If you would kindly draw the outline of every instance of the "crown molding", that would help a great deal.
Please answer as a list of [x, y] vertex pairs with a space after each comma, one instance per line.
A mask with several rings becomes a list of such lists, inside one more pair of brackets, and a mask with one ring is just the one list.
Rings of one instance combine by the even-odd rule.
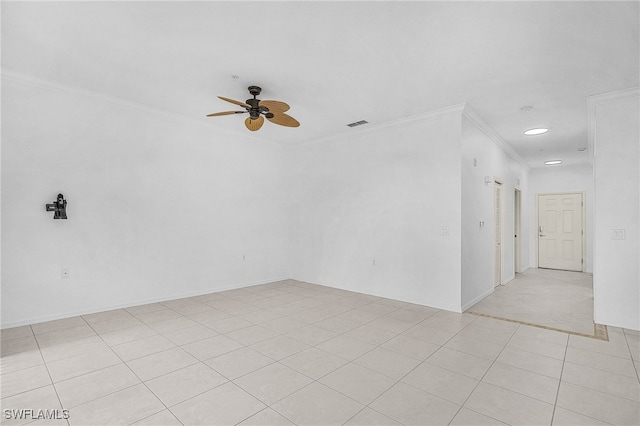
[[85, 99], [89, 99], [118, 108], [160, 116], [164, 119], [186, 124], [202, 126], [209, 128], [213, 128], [229, 137], [235, 137], [250, 138], [258, 140], [262, 143], [267, 142], [281, 147], [285, 144], [274, 140], [262, 137], [253, 133], [243, 133], [220, 127], [211, 121], [202, 120], [189, 116], [149, 106], [141, 103], [118, 97], [85, 89], [70, 86], [38, 78], [28, 74], [14, 71], [6, 68], [0, 68], [0, 77], [4, 83], [6, 81], [24, 86], [31, 87], [73, 97]]
[[335, 134], [312, 139], [300, 142], [295, 146], [305, 146], [313, 144], [323, 143], [348, 137], [354, 137], [369, 133], [397, 127], [405, 127], [418, 124], [451, 115], [461, 115], [465, 105], [464, 103], [450, 106], [434, 110], [424, 113], [414, 115], [388, 121], [345, 130], [345, 131]]
[[601, 105], [613, 102], [629, 99], [636, 97], [640, 97], [640, 87], [633, 87], [626, 89], [589, 96], [587, 98], [588, 135], [587, 142], [587, 149], [590, 162], [593, 164], [595, 155], [596, 131], [596, 108]]
[[529, 171], [531, 167], [502, 137], [467, 104], [466, 103], [462, 115], [466, 118], [494, 142], [495, 145], [497, 146], [518, 163], [527, 171]]

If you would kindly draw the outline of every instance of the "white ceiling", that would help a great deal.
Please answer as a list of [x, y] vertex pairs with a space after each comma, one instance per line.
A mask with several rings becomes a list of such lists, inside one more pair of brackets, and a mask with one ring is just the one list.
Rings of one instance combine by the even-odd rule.
[[[289, 113], [302, 123], [298, 129], [265, 124], [258, 136], [289, 143], [315, 139], [351, 131], [345, 124], [363, 119], [377, 124], [465, 102], [534, 168], [549, 159], [562, 158], [566, 164], [588, 163], [587, 153], [577, 149], [587, 145], [587, 96], [639, 86], [639, 2], [459, 2], [447, 1], [425, 2], [212, 2], [2, 2], [2, 68], [7, 71], [132, 101], [156, 109], [204, 120], [231, 130], [246, 133], [242, 116], [204, 117], [209, 113], [237, 108], [215, 97], [220, 95], [239, 100], [248, 99], [247, 85], [263, 86], [262, 99], [279, 99], [292, 105]], [[523, 136], [523, 130], [538, 126], [551, 127], [549, 134], [535, 137]], [[522, 106], [533, 106], [530, 112], [521, 112]]]

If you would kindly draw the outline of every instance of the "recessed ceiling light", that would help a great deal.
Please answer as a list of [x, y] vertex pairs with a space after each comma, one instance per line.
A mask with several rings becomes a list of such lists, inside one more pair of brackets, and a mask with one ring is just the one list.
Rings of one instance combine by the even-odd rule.
[[549, 161], [545, 161], [544, 165], [554, 165], [561, 164], [562, 162], [562, 160], [551, 160]]
[[535, 128], [524, 131], [525, 136], [526, 135], [538, 135], [543, 134], [549, 131], [549, 129], [547, 128]]

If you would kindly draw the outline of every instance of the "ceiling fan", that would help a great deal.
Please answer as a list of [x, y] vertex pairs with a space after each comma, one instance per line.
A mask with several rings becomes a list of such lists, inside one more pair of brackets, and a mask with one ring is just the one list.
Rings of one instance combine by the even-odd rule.
[[249, 113], [249, 117], [246, 118], [245, 125], [250, 131], [256, 131], [262, 127], [265, 117], [274, 124], [290, 127], [297, 127], [301, 124], [297, 120], [285, 113], [290, 109], [289, 105], [281, 101], [269, 100], [260, 100], [256, 98], [261, 92], [261, 88], [257, 86], [248, 86], [249, 93], [253, 96], [253, 99], [247, 99], [246, 102], [242, 102], [220, 96], [218, 98], [245, 108], [245, 111], [227, 111], [209, 114], [206, 116], [208, 117], [237, 114]]

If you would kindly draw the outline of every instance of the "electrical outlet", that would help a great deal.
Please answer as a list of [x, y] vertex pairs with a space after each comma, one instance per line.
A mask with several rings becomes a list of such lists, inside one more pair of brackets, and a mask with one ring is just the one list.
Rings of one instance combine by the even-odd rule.
[[64, 279], [69, 279], [70, 277], [70, 272], [69, 268], [62, 268], [61, 271], [61, 278]]
[[243, 254], [242, 259], [243, 262], [246, 261], [246, 255], [244, 255]]
[[376, 266], [376, 261], [374, 258], [372, 261], [372, 266]]
[[443, 236], [449, 236], [449, 226], [440, 226], [440, 235]]
[[625, 240], [626, 238], [626, 234], [625, 229], [615, 229], [611, 231], [611, 239], [614, 240]]

